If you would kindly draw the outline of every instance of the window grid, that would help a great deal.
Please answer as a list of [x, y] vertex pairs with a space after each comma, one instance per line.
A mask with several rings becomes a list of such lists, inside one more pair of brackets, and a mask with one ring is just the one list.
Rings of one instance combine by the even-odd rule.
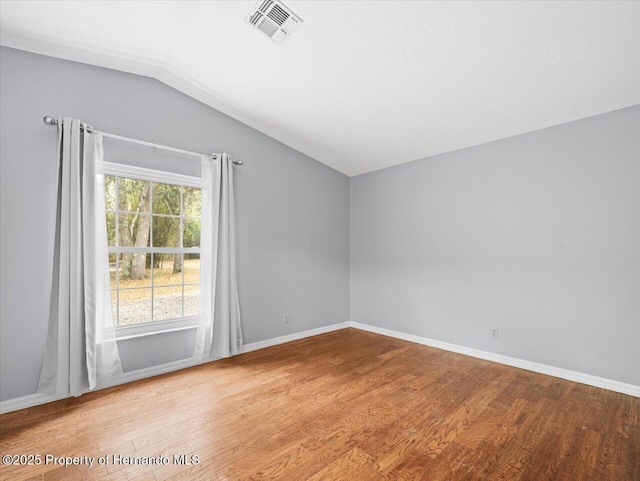
[[[181, 292], [181, 313], [184, 318], [185, 301], [184, 290], [184, 281], [185, 261], [184, 254], [180, 252], [181, 261], [182, 265], [181, 274], [181, 285], [182, 283]], [[180, 239], [180, 246], [184, 247], [184, 221], [182, 217], [180, 219], [179, 231]], [[183, 200], [184, 186], [180, 186], [180, 202], [179, 211], [180, 215], [184, 215], [184, 207]], [[175, 263], [175, 257], [174, 260]]]
[[[180, 287], [181, 313], [181, 318], [185, 318], [185, 287], [199, 286], [199, 283], [185, 283], [185, 253], [200, 254], [200, 246], [184, 248], [184, 232], [185, 220], [196, 220], [202, 222], [202, 217], [186, 215], [186, 210], [184, 204], [184, 191], [186, 187], [200, 189], [195, 187], [179, 185], [179, 215], [154, 213], [153, 204], [154, 186], [163, 182], [156, 182], [150, 179], [137, 179], [120, 175], [114, 175], [106, 174], [114, 179], [115, 189], [114, 209], [106, 209], [106, 213], [113, 213], [115, 221], [115, 233], [114, 238], [115, 246], [109, 246], [108, 250], [110, 254], [114, 253], [116, 258], [115, 267], [116, 315], [114, 321], [117, 328], [120, 324], [121, 291], [150, 290], [151, 320], [141, 323], [134, 323], [137, 325], [148, 324], [176, 319], [177, 318], [156, 320], [155, 299], [155, 289], [175, 287]], [[120, 215], [131, 215], [140, 213], [120, 209], [120, 179], [132, 179], [150, 183], [150, 192], [149, 197], [150, 212], [142, 215], [149, 215], [149, 243], [152, 247], [138, 248], [131, 246], [120, 246]], [[150, 286], [128, 287], [120, 287], [120, 278], [121, 256], [132, 252], [150, 254], [151, 259], [150, 272]], [[173, 254], [175, 264], [176, 256], [180, 256], [181, 263], [180, 284], [155, 285], [155, 254]], [[154, 217], [179, 219], [178, 235], [179, 247], [162, 248], [154, 247], [153, 233], [154, 225]]]
[[[114, 274], [116, 281], [116, 309], [114, 323], [115, 327], [119, 325], [120, 315], [120, 297], [119, 280], [120, 264], [119, 266], [120, 258], [120, 254], [116, 253], [116, 270]], [[114, 179], [115, 185], [115, 192], [114, 207], [119, 208], [119, 177], [115, 175]], [[115, 217], [115, 234], [114, 238], [116, 247], [120, 244], [119, 237], [119, 216], [117, 211]]]
[[[159, 288], [176, 287], [187, 286], [185, 287], [192, 286], [197, 286], [200, 284], [196, 283], [187, 283], [185, 284], [177, 284], [161, 285], [157, 285], [154, 287]], [[143, 286], [139, 287], [123, 287], [118, 290], [124, 291], [131, 290], [138, 290], [149, 289], [152, 287], [150, 286]]]
[[[151, 322], [155, 321], [154, 298], [154, 270], [154, 254], [155, 253], [151, 252], [150, 280], [151, 288]], [[149, 243], [153, 248], [153, 230], [154, 226], [153, 215], [153, 203], [154, 189], [153, 187], [154, 183], [150, 181], [150, 197], [149, 201], [150, 209], [150, 230], [149, 237], [150, 235]], [[145, 257], [145, 265], [146, 263], [146, 255]]]

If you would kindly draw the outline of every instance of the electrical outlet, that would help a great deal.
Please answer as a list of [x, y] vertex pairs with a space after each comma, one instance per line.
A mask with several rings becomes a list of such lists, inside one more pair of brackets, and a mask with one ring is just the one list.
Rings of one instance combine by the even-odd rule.
[[284, 315], [284, 323], [288, 323], [290, 322], [289, 319], [289, 315], [290, 314], [286, 313]]
[[492, 328], [491, 329], [491, 338], [496, 339], [498, 339], [498, 328], [496, 327]]

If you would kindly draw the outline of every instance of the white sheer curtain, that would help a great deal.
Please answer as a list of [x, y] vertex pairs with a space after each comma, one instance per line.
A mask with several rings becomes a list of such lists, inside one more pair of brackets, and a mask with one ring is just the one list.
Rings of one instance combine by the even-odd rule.
[[105, 214], [102, 135], [88, 132], [85, 124], [76, 119], [58, 119], [58, 192], [53, 270], [48, 335], [37, 392], [78, 395], [84, 391], [107, 385], [123, 375], [115, 336], [109, 282], [109, 271]]
[[200, 323], [197, 329], [194, 358], [198, 363], [213, 358], [229, 357], [242, 351], [242, 337], [236, 273], [235, 216], [233, 184], [233, 165], [230, 157], [226, 153], [212, 157], [202, 156], [202, 178], [203, 182], [202, 195], [201, 264]]

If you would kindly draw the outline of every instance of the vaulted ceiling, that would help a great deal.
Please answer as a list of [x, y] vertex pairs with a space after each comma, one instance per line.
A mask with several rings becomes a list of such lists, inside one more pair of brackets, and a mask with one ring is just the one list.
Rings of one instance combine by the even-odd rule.
[[285, 1], [304, 22], [280, 47], [244, 22], [255, 1], [122, 1], [5, 1], [0, 2], [0, 41], [3, 45], [153, 77], [346, 174], [353, 175], [526, 132], [640, 103], [640, 2], [551, 2]]

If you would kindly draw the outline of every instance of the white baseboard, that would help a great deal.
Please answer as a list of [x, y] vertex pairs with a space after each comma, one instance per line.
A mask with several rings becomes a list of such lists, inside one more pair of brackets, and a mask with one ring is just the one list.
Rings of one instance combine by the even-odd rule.
[[523, 369], [568, 380], [617, 392], [633, 396], [640, 397], [640, 386], [635, 385], [552, 366], [467, 347], [404, 333], [357, 322], [350, 322], [349, 325], [354, 328], [420, 344], [458, 353]]
[[123, 377], [115, 383], [104, 387], [105, 388], [127, 383], [160, 375], [197, 365], [200, 363], [195, 362], [190, 358], [187, 359], [179, 360], [159, 365], [128, 372], [124, 373]]
[[351, 327], [351, 323], [347, 322], [340, 323], [322, 327], [300, 332], [275, 338], [244, 345], [241, 353], [245, 353], [293, 341], [326, 333]]
[[54, 394], [40, 393], [36, 393], [4, 401], [0, 401], [0, 414], [4, 414], [10, 412], [28, 408], [38, 405], [44, 404], [62, 399], [68, 396], [58, 396]]
[[[139, 380], [144, 379], [190, 367], [201, 364], [190, 359], [184, 359], [160, 365], [128, 372], [123, 375], [124, 376], [112, 385], [98, 388], [98, 390]], [[242, 353], [249, 352], [297, 340], [346, 328], [350, 326], [349, 322], [344, 322], [275, 338], [244, 345]], [[52, 402], [69, 397], [65, 395], [61, 396], [50, 394], [36, 393], [29, 395], [4, 401], [0, 401], [0, 414], [4, 414], [10, 412]], [[211, 359], [209, 362], [216, 361]]]
[[[568, 380], [634, 396], [640, 398], [640, 386], [625, 383], [543, 364], [431, 339], [356, 322], [344, 322], [244, 345], [241, 353], [245, 353], [350, 327], [399, 339], [466, 355]], [[186, 359], [125, 373], [122, 379], [113, 386], [151, 377], [194, 366], [198, 364], [191, 359]], [[0, 414], [27, 408], [59, 400], [68, 397], [49, 394], [37, 393], [0, 402]]]
[[[168, 363], [125, 373], [118, 381], [108, 386], [101, 386], [93, 390], [97, 391], [111, 387], [147, 378], [197, 365], [190, 359], [186, 359]], [[61, 395], [42, 393], [35, 393], [28, 395], [3, 401], [0, 401], [0, 414], [3, 414], [72, 397], [69, 395]], [[85, 394], [94, 391], [88, 391], [83, 394]]]
[[[218, 360], [219, 359], [210, 359], [202, 363], [196, 362], [192, 359], [184, 359], [156, 366], [153, 366], [125, 373], [123, 377], [115, 383], [109, 386], [103, 388], [110, 387], [135, 381], [148, 378], [159, 375]], [[341, 323], [305, 331], [244, 345], [241, 354], [285, 343], [349, 327], [349, 322]]]

